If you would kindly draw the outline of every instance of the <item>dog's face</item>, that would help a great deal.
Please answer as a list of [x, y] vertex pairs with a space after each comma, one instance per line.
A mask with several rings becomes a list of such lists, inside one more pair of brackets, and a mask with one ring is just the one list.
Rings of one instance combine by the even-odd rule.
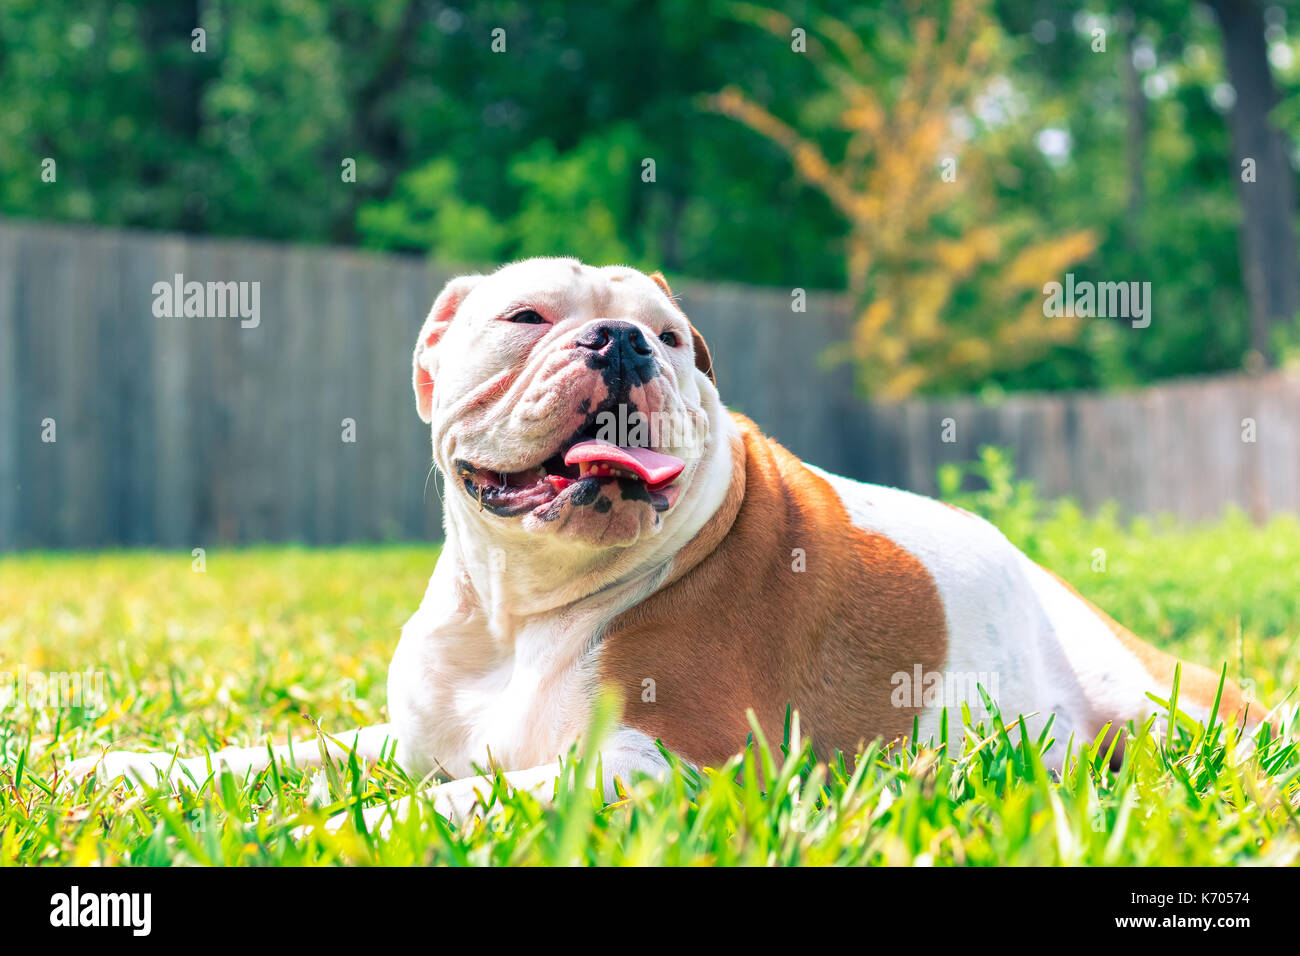
[[414, 382], [418, 412], [432, 426], [433, 455], [460, 507], [500, 530], [525, 535], [553, 535], [590, 547], [625, 547], [660, 531], [690, 487], [709, 434], [701, 393], [712, 389], [710, 359], [704, 342], [672, 300], [664, 279], [622, 267], [593, 268], [572, 259], [523, 260], [487, 276], [465, 276], [452, 280], [439, 296], [422, 329], [414, 352]]

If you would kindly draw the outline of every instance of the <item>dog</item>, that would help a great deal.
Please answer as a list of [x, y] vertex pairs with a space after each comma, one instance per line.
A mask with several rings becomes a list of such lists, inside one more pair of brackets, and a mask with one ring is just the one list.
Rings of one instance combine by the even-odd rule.
[[[584, 733], [603, 688], [621, 703], [620, 721], [602, 744], [603, 787], [612, 799], [616, 780], [666, 773], [665, 749], [695, 766], [718, 766], [747, 745], [753, 718], [768, 737], [779, 740], [790, 708], [819, 755], [856, 754], [868, 740], [935, 739], [943, 711], [986, 713], [980, 688], [994, 682], [1000, 713], [1023, 716], [1032, 735], [1054, 714], [1046, 762], [1059, 769], [1068, 741], [1085, 742], [1161, 711], [1148, 695], [1169, 696], [1176, 660], [1139, 639], [1011, 544], [992, 524], [959, 508], [901, 490], [851, 481], [802, 462], [719, 399], [711, 353], [660, 274], [542, 257], [449, 281], [419, 331], [412, 361], [417, 414], [430, 426], [433, 460], [445, 480], [445, 540], [423, 600], [403, 629], [391, 663], [387, 691], [390, 723], [333, 736], [323, 750], [375, 761], [388, 751], [411, 776], [446, 778], [429, 791], [436, 809], [454, 819], [476, 811], [491, 784], [478, 770], [498, 767], [509, 785], [546, 797], [559, 772], [558, 758]], [[292, 755], [301, 766], [320, 762], [322, 748], [310, 744], [225, 750], [199, 757], [111, 752], [74, 762], [70, 777], [204, 779], [212, 766], [244, 775]], [[1207, 721], [1220, 686], [1218, 673], [1183, 662], [1179, 708]], [[1228, 681], [1218, 707], [1223, 719], [1257, 724], [1259, 707]], [[370, 823], [383, 822], [388, 806], [365, 811]]]

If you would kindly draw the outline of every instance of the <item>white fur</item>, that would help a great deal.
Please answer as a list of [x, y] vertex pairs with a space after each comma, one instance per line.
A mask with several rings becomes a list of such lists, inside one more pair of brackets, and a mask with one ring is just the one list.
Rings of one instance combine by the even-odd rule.
[[[335, 736], [368, 761], [395, 744], [399, 761], [414, 777], [436, 774], [457, 779], [428, 791], [436, 806], [448, 813], [467, 813], [488, 784], [476, 771], [501, 767], [512, 785], [544, 795], [563, 755], [589, 724], [597, 691], [598, 635], [608, 620], [654, 591], [670, 572], [673, 558], [719, 508], [729, 486], [734, 426], [709, 379], [693, 365], [688, 323], [663, 292], [644, 274], [625, 268], [592, 269], [569, 259], [520, 262], [488, 277], [454, 279], [434, 306], [416, 351], [416, 374], [425, 369], [435, 382], [428, 404], [435, 460], [448, 476], [458, 455], [508, 471], [539, 462], [566, 425], [550, 426], [552, 393], [583, 371], [561, 364], [563, 348], [590, 322], [617, 317], [642, 324], [659, 357], [662, 373], [656, 398], [675, 414], [692, 422], [694, 444], [668, 449], [688, 461], [678, 502], [655, 526], [645, 525], [637, 540], [611, 548], [523, 527], [519, 521], [486, 515], [449, 478], [444, 504], [446, 539], [423, 599], [405, 626], [390, 666], [388, 689], [390, 724]], [[113, 752], [81, 759], [68, 768], [73, 781], [99, 768], [99, 779], [153, 779], [161, 772], [173, 782], [206, 779], [208, 763], [241, 774], [262, 770], [272, 758], [312, 767], [320, 762], [319, 746], [309, 742], [275, 748], [242, 748], [174, 763], [172, 755]], [[654, 742], [628, 727], [617, 727], [601, 748], [607, 794], [613, 795], [614, 779], [662, 773], [666, 765]], [[538, 303], [559, 320], [546, 330], [501, 324], [498, 316]], [[474, 402], [482, 387], [522, 363], [525, 369], [485, 412]], [[424, 344], [445, 296], [456, 296], [455, 319], [442, 329], [436, 346]], [[680, 330], [685, 345], [668, 349], [657, 342], [664, 328]], [[388, 815], [382, 806], [367, 813], [372, 822]], [[330, 746], [331, 757], [345, 757], [348, 747]]]
[[[1070, 734], [1074, 734], [1076, 748], [1113, 714], [1126, 714], [1137, 720], [1154, 709], [1145, 692], [1156, 689], [1147, 670], [1083, 601], [1012, 545], [996, 527], [979, 517], [907, 491], [857, 482], [808, 466], [832, 485], [856, 526], [885, 535], [919, 559], [932, 576], [944, 604], [948, 628], [948, 652], [943, 671], [955, 675], [988, 674], [996, 677], [996, 703], [1008, 721], [1024, 713], [1028, 731], [1036, 735], [1050, 713], [1055, 715], [1050, 735], [1057, 742], [1048, 755], [1049, 764], [1061, 760]], [[921, 739], [938, 735], [941, 707], [928, 708], [920, 718]], [[980, 697], [962, 694], [975, 716], [985, 711]], [[959, 712], [949, 707], [950, 726], [956, 726]]]

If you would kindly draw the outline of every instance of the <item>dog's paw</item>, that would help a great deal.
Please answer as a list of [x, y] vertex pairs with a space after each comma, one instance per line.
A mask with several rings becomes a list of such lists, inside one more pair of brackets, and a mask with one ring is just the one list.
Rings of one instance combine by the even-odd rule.
[[[386, 804], [370, 807], [362, 810], [361, 815], [366, 831], [381, 839], [386, 839], [390, 836], [394, 822], [406, 820], [410, 812], [411, 798], [403, 798], [393, 802], [391, 806]], [[350, 813], [342, 813], [334, 816], [327, 821], [324, 828], [329, 833], [335, 833], [355, 816]]]
[[[440, 785], [421, 794], [422, 800], [414, 801], [408, 796], [391, 802], [363, 809], [361, 815], [366, 831], [381, 839], [387, 839], [391, 834], [394, 824], [406, 821], [414, 808], [423, 825], [427, 824], [428, 802], [432, 802], [434, 811], [446, 819], [454, 826], [465, 822], [478, 815], [485, 815], [483, 793], [490, 789], [482, 781], [466, 779]], [[325, 833], [335, 834], [355, 819], [355, 811], [347, 811], [330, 817], [321, 828]], [[301, 840], [315, 829], [310, 826], [300, 826], [291, 831], [291, 837]]]
[[87, 756], [73, 761], [66, 766], [61, 776], [61, 784], [66, 788], [76, 787], [93, 774], [97, 785], [104, 786], [119, 786], [125, 783], [134, 785], [140, 782], [147, 784], [157, 784], [160, 774], [165, 777], [175, 762], [173, 755], [166, 752], [148, 752], [109, 751], [104, 753]]
[[[390, 834], [395, 820], [405, 820], [410, 811], [410, 798], [403, 798], [392, 802], [391, 806], [386, 804], [363, 809], [361, 815], [367, 832], [384, 839]], [[336, 834], [355, 819], [355, 810], [350, 810], [336, 814], [329, 818], [320, 826], [319, 830], [327, 834]], [[290, 831], [290, 837], [295, 840], [303, 840], [318, 829], [312, 825], [301, 825]]]

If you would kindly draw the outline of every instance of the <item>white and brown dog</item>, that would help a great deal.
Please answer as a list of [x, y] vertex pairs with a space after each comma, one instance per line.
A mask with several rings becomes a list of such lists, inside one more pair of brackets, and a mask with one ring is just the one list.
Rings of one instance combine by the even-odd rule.
[[[656, 741], [695, 765], [718, 765], [745, 746], [750, 708], [769, 737], [779, 740], [788, 704], [821, 754], [910, 735], [917, 718], [922, 740], [937, 735], [942, 706], [983, 711], [971, 674], [995, 691], [1003, 715], [1028, 714], [1031, 733], [1055, 714], [1049, 762], [1060, 763], [1068, 738], [1081, 742], [1157, 710], [1147, 694], [1168, 695], [1176, 660], [1141, 641], [1014, 547], [994, 526], [960, 509], [910, 493], [840, 478], [804, 464], [720, 402], [707, 345], [675, 303], [663, 278], [620, 267], [594, 268], [570, 259], [534, 259], [451, 281], [436, 300], [415, 344], [414, 385], [418, 414], [432, 426], [433, 458], [446, 479], [444, 544], [422, 603], [404, 628], [388, 673], [389, 724], [336, 735], [335, 756], [352, 747], [369, 760], [391, 745], [408, 773], [452, 778], [433, 789], [436, 804], [449, 815], [468, 812], [484, 785], [474, 768], [503, 767], [511, 784], [546, 794], [557, 774], [557, 760], [585, 730], [600, 688], [611, 688], [623, 702], [621, 723], [601, 749], [606, 780], [665, 769]], [[100, 778], [207, 775], [208, 762], [242, 773], [268, 765], [267, 747], [187, 758], [115, 752], [77, 762], [76, 776], [98, 767]], [[1184, 664], [1180, 707], [1205, 719], [1219, 686], [1216, 672]], [[1229, 683], [1220, 708], [1225, 719], [1247, 719], [1247, 699]], [[293, 750], [300, 764], [321, 759], [314, 743]], [[900, 695], [900, 678], [926, 684]]]

